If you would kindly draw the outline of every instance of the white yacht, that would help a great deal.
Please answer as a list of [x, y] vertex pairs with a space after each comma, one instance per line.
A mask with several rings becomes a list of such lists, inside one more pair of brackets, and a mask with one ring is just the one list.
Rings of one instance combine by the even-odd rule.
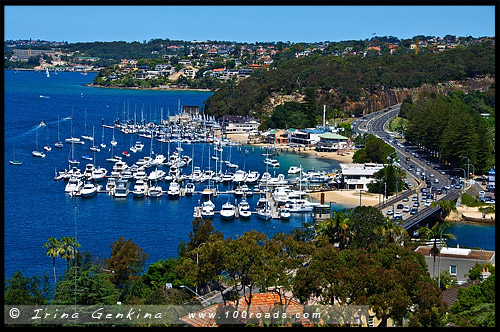
[[278, 167], [280, 166], [280, 162], [279, 164], [278, 160], [269, 158], [265, 158], [264, 160], [264, 164], [268, 165], [272, 167]]
[[215, 172], [212, 170], [205, 170], [201, 177], [200, 182], [204, 182], [208, 180], [211, 180], [214, 175]]
[[295, 174], [300, 173], [302, 169], [299, 167], [295, 166], [291, 166], [288, 171], [288, 174]]
[[79, 178], [72, 176], [68, 181], [68, 182], [65, 187], [65, 192], [68, 193], [76, 193], [76, 192], [80, 191], [83, 186], [83, 181]]
[[201, 181], [202, 173], [200, 167], [197, 166], [193, 168], [193, 171], [191, 175], [191, 180], [194, 182], [199, 182]]
[[251, 212], [249, 203], [244, 199], [238, 204], [238, 212], [239, 218], [246, 219], [250, 218], [251, 216]]
[[119, 179], [120, 180], [116, 180], [116, 186], [114, 192], [114, 197], [119, 198], [124, 198], [128, 196], [129, 192], [129, 183], [127, 180]]
[[267, 193], [266, 192], [262, 193], [257, 203], [256, 209], [258, 217], [261, 219], [265, 220], [269, 220], [272, 218], [271, 211], [271, 207], [269, 202], [267, 198]]
[[128, 169], [128, 166], [126, 162], [122, 161], [117, 161], [114, 165], [112, 170], [120, 173]]
[[135, 183], [133, 190], [134, 199], [135, 198], [143, 198], [145, 197], [147, 192], [148, 192], [148, 188], [146, 182], [143, 180], [137, 180]]
[[191, 196], [191, 194], [192, 196], [195, 190], [195, 186], [194, 183], [190, 182], [188, 182], [185, 187], [185, 195]]
[[210, 200], [203, 202], [202, 205], [201, 216], [204, 218], [210, 218], [214, 216], [214, 210], [215, 206], [213, 202]]
[[241, 170], [237, 170], [234, 174], [233, 182], [239, 183], [241, 182], [245, 182], [246, 179], [248, 175], [245, 171]]
[[255, 183], [259, 180], [260, 176], [260, 174], [256, 171], [249, 171], [249, 172], [246, 178], [246, 183], [251, 184]]
[[91, 179], [92, 181], [96, 182], [104, 180], [106, 177], [107, 171], [105, 168], [101, 167], [96, 167], [98, 168], [95, 168], [92, 174]]
[[148, 176], [146, 172], [142, 169], [139, 168], [134, 176], [133, 176], [136, 181], [139, 180], [146, 180]]
[[280, 219], [285, 220], [291, 219], [290, 218], [291, 215], [289, 209], [285, 207], [281, 207], [279, 211], [280, 215]]
[[83, 197], [91, 197], [97, 194], [98, 189], [99, 189], [97, 185], [93, 185], [95, 184], [89, 182], [84, 185], [80, 192], [82, 198]]
[[233, 181], [234, 179], [234, 173], [232, 172], [229, 172], [225, 173], [222, 177], [222, 182], [227, 183], [229, 183]]
[[153, 198], [158, 198], [162, 196], [163, 194], [163, 190], [161, 186], [162, 185], [156, 184], [154, 186], [150, 186], [148, 192], [148, 197]]
[[316, 203], [308, 201], [304, 199], [295, 199], [288, 201], [284, 206], [289, 209], [289, 212], [293, 213], [310, 212], [312, 211], [315, 205], [319, 205], [319, 203]]
[[174, 199], [175, 199], [179, 198], [180, 192], [180, 186], [178, 182], [175, 181], [171, 181], [167, 193], [169, 198]]
[[115, 192], [116, 184], [116, 179], [114, 178], [108, 178], [108, 180], [106, 184], [106, 191], [108, 195], [114, 196]]
[[229, 202], [227, 202], [223, 204], [221, 209], [220, 212], [221, 218], [227, 220], [236, 218], [235, 217], [235, 206]]
[[151, 172], [148, 176], [148, 180], [153, 181], [161, 181], [165, 177], [166, 173], [162, 170], [155, 169], [155, 170]]
[[88, 180], [90, 180], [95, 169], [95, 166], [92, 164], [87, 164], [84, 171], [83, 176]]

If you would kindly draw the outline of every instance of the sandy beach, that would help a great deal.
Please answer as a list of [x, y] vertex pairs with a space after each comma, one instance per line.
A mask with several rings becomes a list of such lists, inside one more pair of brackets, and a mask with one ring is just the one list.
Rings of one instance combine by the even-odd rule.
[[[309, 196], [314, 200], [321, 201], [321, 195], [323, 192], [324, 196], [325, 203], [330, 203], [330, 202], [348, 206], [355, 207], [360, 205], [360, 197], [359, 190], [332, 190], [330, 191], [318, 192], [310, 193]], [[370, 193], [362, 192], [361, 197], [361, 205], [366, 206], [373, 206], [379, 203], [379, 194]]]

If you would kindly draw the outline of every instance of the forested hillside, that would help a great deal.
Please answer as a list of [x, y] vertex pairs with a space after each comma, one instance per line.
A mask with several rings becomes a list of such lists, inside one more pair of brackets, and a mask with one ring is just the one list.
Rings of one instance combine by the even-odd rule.
[[[443, 82], [463, 80], [472, 77], [494, 75], [495, 69], [495, 47], [489, 42], [468, 47], [459, 46], [451, 50], [437, 53], [372, 56], [368, 53], [366, 57], [356, 55], [343, 57], [330, 55], [314, 55], [298, 58], [283, 62], [276, 68], [258, 71], [251, 77], [238, 83], [226, 86], [215, 92], [205, 103], [205, 112], [219, 117], [226, 114], [249, 115], [263, 119], [267, 118], [274, 109], [269, 107], [269, 96], [298, 94], [304, 96], [307, 88], [313, 89], [314, 105], [308, 105], [308, 110], [314, 113], [319, 120], [323, 114], [323, 105], [327, 105], [327, 119], [344, 109], [345, 104], [367, 99], [375, 92], [389, 88], [416, 88], [426, 84], [437, 84]], [[352, 114], [361, 115], [363, 108], [354, 108]]]

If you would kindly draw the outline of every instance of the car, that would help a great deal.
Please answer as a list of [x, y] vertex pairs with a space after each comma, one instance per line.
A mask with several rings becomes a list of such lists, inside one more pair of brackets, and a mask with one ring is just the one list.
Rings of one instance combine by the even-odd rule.
[[437, 183], [435, 184], [439, 183], [439, 180], [437, 178], [434, 178], [434, 183]]
[[418, 196], [413, 196], [412, 199], [412, 201], [418, 201]]
[[431, 206], [431, 201], [429, 200], [427, 201], [426, 201], [424, 205], [428, 207]]
[[431, 192], [436, 192], [437, 189], [434, 185], [431, 189]]
[[434, 176], [434, 174], [430, 173], [429, 177], [430, 176], [432, 179]]
[[440, 189], [439, 188], [436, 192], [437, 195], [441, 195], [442, 194], [442, 190]]
[[407, 205], [406, 204], [403, 208], [403, 212], [409, 212], [410, 211], [410, 207]]
[[402, 209], [403, 208], [403, 204], [397, 204], [396, 208], [398, 209]]
[[426, 165], [430, 165], [431, 163], [432, 162], [428, 161], [427, 160]]
[[395, 212], [394, 215], [394, 219], [402, 219], [402, 213], [400, 212]]
[[410, 214], [416, 214], [418, 211], [419, 210], [415, 207], [413, 207], [410, 212]]
[[447, 173], [445, 171], [441, 171], [440, 174], [445, 175]]
[[404, 202], [408, 202], [409, 200], [409, 198], [408, 197], [404, 197], [402, 201]]
[[390, 210], [387, 210], [386, 214], [389, 215], [393, 215], [394, 213], [392, 209], [388, 209]]
[[433, 199], [433, 195], [431, 194], [429, 194], [425, 197], [428, 199]]
[[463, 187], [459, 184], [457, 184], [456, 186], [455, 184], [455, 189], [460, 189]]
[[445, 190], [450, 190], [451, 188], [451, 186], [449, 185], [445, 185], [444, 189], [445, 187]]
[[418, 203], [417, 201], [413, 203], [413, 207], [419, 207], [420, 203], [419, 205], [419, 201]]
[[426, 202], [427, 198], [426, 196], [422, 196], [421, 201], [422, 202]]

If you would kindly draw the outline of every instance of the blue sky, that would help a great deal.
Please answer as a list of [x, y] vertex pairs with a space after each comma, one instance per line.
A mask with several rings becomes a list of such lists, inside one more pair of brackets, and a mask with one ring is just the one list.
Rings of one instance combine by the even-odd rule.
[[468, 37], [495, 36], [495, 6], [450, 6], [306, 6], [101, 6], [14, 6], [6, 5], [4, 9], [4, 39], [38, 39], [53, 41], [83, 42], [104, 41], [147, 41], [155, 38], [190, 41], [195, 40], [202, 41], [209, 40], [247, 42], [289, 41], [297, 42], [335, 41], [368, 39], [374, 36], [394, 36], [402, 39], [420, 35], [430, 35], [442, 37], [448, 34]]

